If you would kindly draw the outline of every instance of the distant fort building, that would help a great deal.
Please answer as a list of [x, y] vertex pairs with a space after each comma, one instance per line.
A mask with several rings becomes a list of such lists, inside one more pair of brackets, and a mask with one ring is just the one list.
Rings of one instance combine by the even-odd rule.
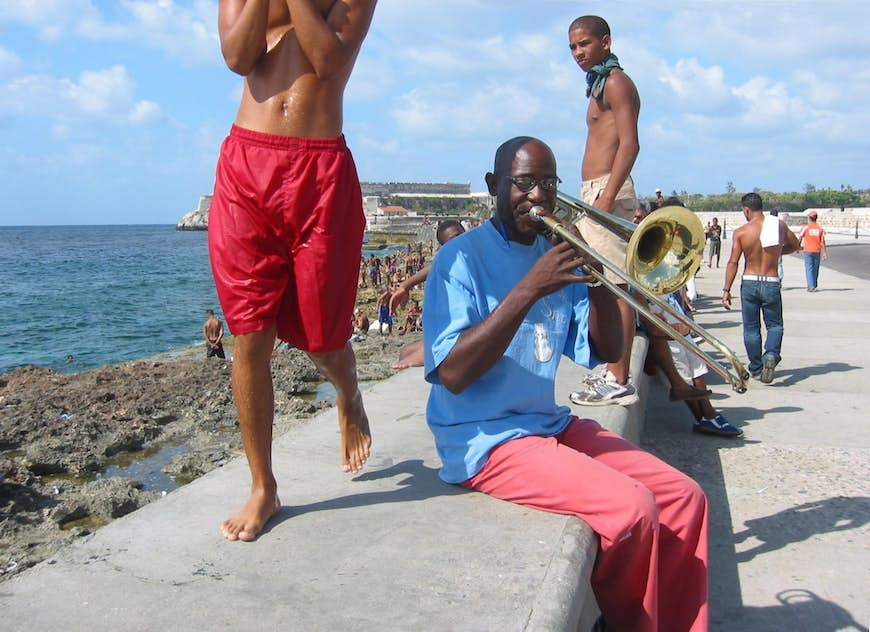
[[[488, 215], [493, 207], [493, 201], [489, 193], [471, 193], [470, 183], [361, 182], [367, 225], [375, 230], [385, 230], [396, 221], [402, 224], [418, 224], [425, 215], [441, 216]], [[212, 195], [201, 195], [196, 209], [183, 216], [176, 226], [177, 230], [206, 230]]]
[[467, 196], [471, 195], [470, 183], [414, 183], [392, 182], [361, 182], [362, 196], [373, 196], [384, 197], [396, 195], [400, 196], [409, 195], [462, 195]]

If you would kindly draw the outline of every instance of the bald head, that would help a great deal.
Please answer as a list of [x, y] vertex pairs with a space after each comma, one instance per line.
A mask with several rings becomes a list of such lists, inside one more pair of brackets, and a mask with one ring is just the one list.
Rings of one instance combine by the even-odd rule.
[[518, 152], [527, 144], [536, 144], [546, 149], [555, 164], [555, 159], [549, 146], [542, 141], [536, 138], [528, 136], [517, 136], [505, 142], [496, 150], [493, 173], [499, 176], [506, 175], [511, 175], [513, 162]]

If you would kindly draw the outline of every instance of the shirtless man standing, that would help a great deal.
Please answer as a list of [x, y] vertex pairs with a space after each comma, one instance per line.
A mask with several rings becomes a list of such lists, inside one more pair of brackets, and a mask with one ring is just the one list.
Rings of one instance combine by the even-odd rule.
[[203, 326], [202, 333], [207, 342], [207, 358], [215, 356], [224, 359], [225, 355], [222, 343], [223, 333], [223, 326], [221, 322], [214, 314], [213, 310], [206, 310], [207, 318]]
[[[733, 232], [731, 253], [726, 268], [722, 299], [723, 307], [731, 309], [731, 288], [736, 276], [741, 255], [744, 259], [744, 269], [740, 288], [744, 343], [749, 361], [748, 369], [751, 376], [765, 383], [773, 381], [775, 367], [781, 360], [780, 352], [783, 334], [783, 324], [780, 280], [778, 276], [778, 264], [780, 256], [799, 250], [799, 240], [783, 221], [773, 216], [764, 216], [762, 198], [757, 193], [747, 193], [741, 200], [743, 214], [748, 222]], [[763, 317], [767, 333], [762, 356], [761, 314]]]
[[[586, 74], [588, 105], [586, 120], [588, 131], [582, 167], [582, 200], [601, 210], [631, 221], [638, 204], [630, 173], [639, 151], [637, 124], [640, 107], [640, 99], [634, 83], [618, 64], [618, 59], [612, 54], [610, 29], [606, 21], [597, 16], [583, 16], [573, 21], [569, 28], [569, 45], [573, 58]], [[623, 326], [623, 351], [618, 361], [608, 363], [604, 374], [588, 377], [583, 391], [571, 394], [571, 400], [579, 405], [630, 404], [638, 400], [635, 386], [629, 383], [629, 368], [636, 321], [631, 306], [621, 299], [617, 299]], [[626, 242], [590, 218], [584, 216], [576, 224], [584, 239], [604, 258], [625, 270]], [[625, 285], [613, 273], [606, 271], [607, 278], [625, 289]]]
[[374, 14], [376, 0], [220, 0], [218, 20], [222, 54], [229, 69], [245, 77], [241, 103], [232, 130], [222, 145], [209, 221], [209, 250], [219, 299], [234, 339], [233, 390], [252, 481], [250, 497], [240, 511], [223, 522], [221, 530], [226, 539], [252, 541], [280, 507], [271, 461], [274, 400], [270, 362], [276, 336], [306, 351], [322, 374], [335, 386], [341, 437], [341, 468], [347, 472], [359, 472], [368, 456], [372, 439], [357, 380], [355, 356], [349, 343], [364, 223], [361, 192], [354, 161], [343, 136], [343, 93]]

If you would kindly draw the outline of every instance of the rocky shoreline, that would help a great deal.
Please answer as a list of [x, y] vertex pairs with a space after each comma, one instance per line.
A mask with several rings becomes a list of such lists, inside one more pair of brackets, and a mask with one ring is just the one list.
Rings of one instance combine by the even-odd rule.
[[[179, 486], [243, 454], [230, 384], [231, 360], [205, 359], [202, 347], [174, 357], [129, 362], [69, 375], [34, 366], [22, 367], [0, 376], [0, 581], [39, 562], [66, 544], [117, 518], [161, 497], [165, 492], [146, 488], [140, 480], [104, 475], [111, 465], [151, 455], [170, 445], [174, 454], [163, 469]], [[308, 421], [333, 402], [315, 396], [323, 379], [303, 352], [281, 348], [273, 354], [272, 366], [276, 400], [275, 435], [286, 432]], [[361, 382], [382, 380], [396, 372], [391, 368], [404, 344], [420, 338], [420, 333], [387, 337], [374, 335], [353, 343]]]

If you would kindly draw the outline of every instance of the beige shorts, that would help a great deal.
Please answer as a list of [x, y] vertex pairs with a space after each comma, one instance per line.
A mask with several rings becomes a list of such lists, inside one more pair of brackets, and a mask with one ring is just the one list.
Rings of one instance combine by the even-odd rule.
[[687, 383], [691, 384], [694, 378], [704, 375], [708, 372], [707, 365], [680, 343], [669, 339], [668, 343], [673, 359], [674, 366], [679, 374]]
[[[625, 263], [627, 242], [622, 239], [593, 219], [584, 215], [576, 224], [579, 231], [588, 244], [602, 257], [611, 262], [621, 270], [625, 272]], [[634, 213], [637, 208], [637, 199], [631, 176], [629, 176], [618, 191], [612, 211], [615, 216], [632, 222]], [[582, 183], [581, 198], [584, 203], [595, 206], [595, 202], [606, 187], [611, 174], [608, 174]], [[624, 283], [617, 276], [605, 269], [605, 277], [615, 283]]]

